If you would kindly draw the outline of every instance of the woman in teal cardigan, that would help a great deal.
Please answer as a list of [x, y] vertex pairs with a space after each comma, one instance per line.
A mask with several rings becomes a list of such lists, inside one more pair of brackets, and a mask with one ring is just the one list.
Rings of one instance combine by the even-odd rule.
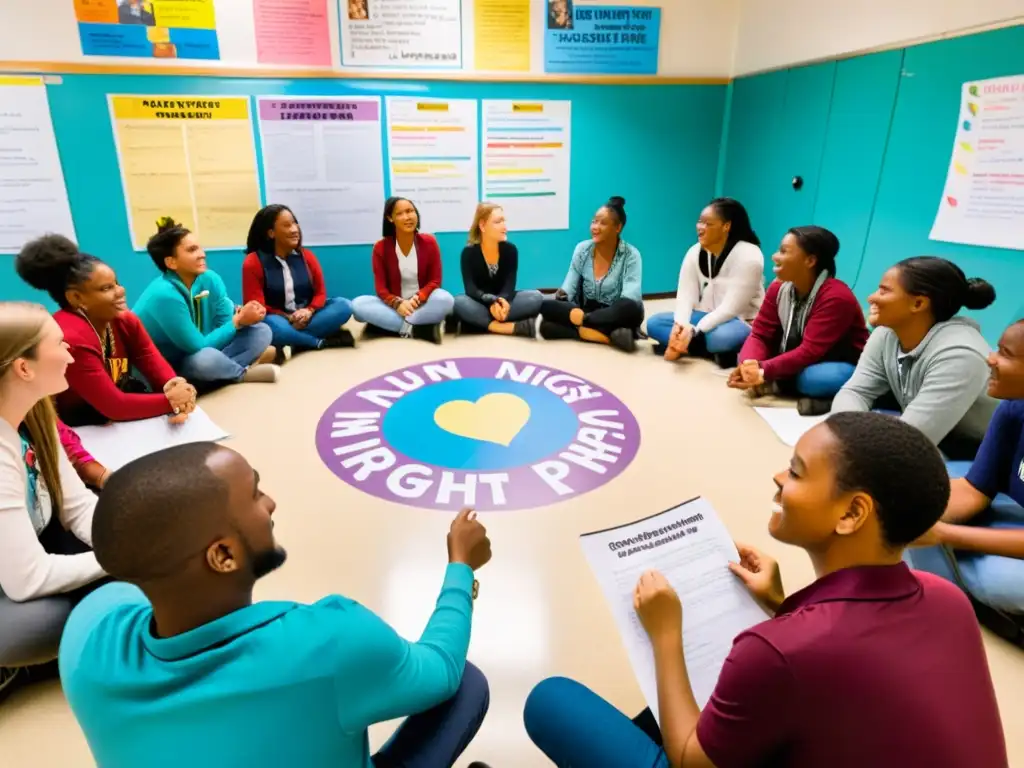
[[273, 363], [278, 353], [271, 345], [272, 331], [264, 321], [265, 309], [253, 301], [236, 309], [220, 276], [207, 268], [206, 256], [194, 234], [168, 217], [158, 223], [158, 231], [148, 242], [147, 249], [154, 263], [162, 274], [145, 289], [134, 309], [162, 354], [178, 373], [194, 383], [275, 382], [279, 376], [279, 367]]

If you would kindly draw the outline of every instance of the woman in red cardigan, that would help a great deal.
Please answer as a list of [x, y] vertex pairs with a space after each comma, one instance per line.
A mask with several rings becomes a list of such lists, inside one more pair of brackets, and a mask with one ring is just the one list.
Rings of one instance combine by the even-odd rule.
[[[175, 424], [184, 421], [196, 405], [196, 390], [183, 378], [177, 376], [153, 343], [138, 317], [127, 309], [124, 290], [112, 269], [96, 257], [80, 252], [76, 244], [61, 235], [46, 235], [26, 244], [16, 259], [17, 273], [29, 285], [47, 292], [60, 308], [54, 315], [74, 359], [65, 372], [69, 388], [55, 398], [60, 418], [71, 427], [115, 421], [128, 421], [168, 415]], [[142, 375], [145, 383], [134, 376], [135, 371]]]
[[301, 229], [293, 213], [286, 205], [272, 204], [261, 209], [254, 218], [247, 239], [247, 255], [243, 263], [242, 287], [244, 304], [254, 301], [266, 308], [265, 321], [273, 331], [273, 346], [280, 350], [287, 346], [296, 351], [355, 346], [351, 333], [341, 327], [352, 315], [351, 302], [344, 298], [327, 296], [320, 264], [312, 252], [302, 247]]
[[382, 228], [383, 237], [373, 246], [372, 263], [376, 296], [359, 296], [351, 302], [355, 318], [371, 327], [398, 334], [403, 337], [414, 337], [442, 343], [444, 319], [452, 312], [454, 301], [452, 295], [440, 287], [442, 276], [441, 255], [437, 241], [432, 235], [419, 233], [419, 212], [409, 199], [391, 196], [385, 203]]

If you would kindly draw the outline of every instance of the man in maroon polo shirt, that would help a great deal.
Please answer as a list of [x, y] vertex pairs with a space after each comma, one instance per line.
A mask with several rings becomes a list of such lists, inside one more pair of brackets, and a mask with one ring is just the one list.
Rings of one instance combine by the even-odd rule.
[[532, 739], [557, 765], [596, 768], [742, 768], [764, 766], [795, 768], [1004, 768], [1008, 765], [1002, 728], [979, 628], [967, 599], [951, 583], [930, 574], [911, 571], [902, 561], [904, 547], [929, 529], [943, 514], [951, 489], [940, 453], [920, 431], [894, 418], [875, 413], [841, 413], [806, 433], [796, 446], [789, 469], [775, 476], [778, 491], [768, 530], [775, 539], [805, 548], [813, 563], [818, 580], [786, 599], [776, 561], [741, 544], [741, 562], [730, 567], [775, 617], [737, 636], [711, 699], [701, 712], [692, 695], [682, 648], [682, 612], [678, 596], [658, 572], [645, 573], [636, 589], [637, 614], [652, 640], [657, 676], [661, 730], [639, 718], [635, 724], [580, 684], [557, 678], [540, 683], [527, 702], [525, 720]]

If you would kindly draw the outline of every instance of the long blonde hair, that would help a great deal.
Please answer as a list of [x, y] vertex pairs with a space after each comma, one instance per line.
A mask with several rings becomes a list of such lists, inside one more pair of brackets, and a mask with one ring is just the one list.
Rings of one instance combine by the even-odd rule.
[[472, 245], [480, 244], [481, 240], [480, 225], [488, 220], [494, 211], [500, 209], [500, 205], [490, 202], [480, 202], [476, 208], [471, 226], [468, 235], [468, 243]]
[[[0, 398], [3, 398], [3, 386], [11, 367], [20, 358], [34, 358], [50, 316], [46, 309], [40, 305], [26, 302], [0, 302]], [[38, 468], [51, 498], [55, 514], [62, 509], [63, 497], [59, 473], [59, 451], [63, 450], [58, 438], [55, 409], [50, 397], [44, 397], [34, 405], [23, 420], [35, 455]]]

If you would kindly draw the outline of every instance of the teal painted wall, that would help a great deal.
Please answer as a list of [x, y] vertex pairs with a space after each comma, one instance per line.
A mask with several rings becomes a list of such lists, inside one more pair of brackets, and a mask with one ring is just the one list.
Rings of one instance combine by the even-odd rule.
[[[884, 270], [904, 257], [926, 254], [952, 259], [970, 276], [984, 277], [996, 287], [998, 298], [992, 308], [973, 314], [981, 323], [987, 339], [993, 344], [1007, 324], [1024, 316], [1024, 252], [932, 242], [928, 237], [942, 192], [958, 117], [961, 87], [964, 81], [1024, 73], [1024, 25], [913, 47], [738, 79], [732, 85], [720, 191], [746, 203], [767, 255], [790, 226], [813, 223], [830, 228], [840, 237], [839, 277], [848, 282], [862, 301], [872, 292]], [[803, 176], [804, 187], [796, 192], [790, 183], [793, 176]], [[1020, 239], [1024, 248], [1024, 223]]]
[[[273, 94], [278, 95], [412, 94], [452, 98], [565, 99], [572, 100], [572, 150], [569, 230], [511, 233], [520, 251], [520, 284], [524, 287], [552, 287], [561, 284], [574, 244], [589, 236], [589, 223], [595, 210], [612, 194], [627, 198], [628, 224], [625, 237], [642, 251], [644, 263], [643, 288], [648, 293], [675, 289], [681, 256], [688, 244], [665, 236], [665, 220], [679, 212], [690, 225], [714, 189], [721, 145], [726, 86], [627, 86], [346, 81], [340, 79], [276, 80], [199, 77], [70, 75], [48, 89], [52, 115], [80, 248], [111, 263], [133, 302], [156, 272], [147, 255], [132, 250], [106, 95], [112, 93], [243, 95]], [[330, 292], [348, 296], [371, 292], [370, 245], [316, 248]], [[458, 261], [465, 233], [440, 233], [446, 287], [461, 292]], [[0, 298], [43, 300], [43, 295], [25, 286], [14, 273], [12, 257], [0, 255]], [[208, 257], [235, 296], [240, 298], [242, 252], [214, 251]]]

